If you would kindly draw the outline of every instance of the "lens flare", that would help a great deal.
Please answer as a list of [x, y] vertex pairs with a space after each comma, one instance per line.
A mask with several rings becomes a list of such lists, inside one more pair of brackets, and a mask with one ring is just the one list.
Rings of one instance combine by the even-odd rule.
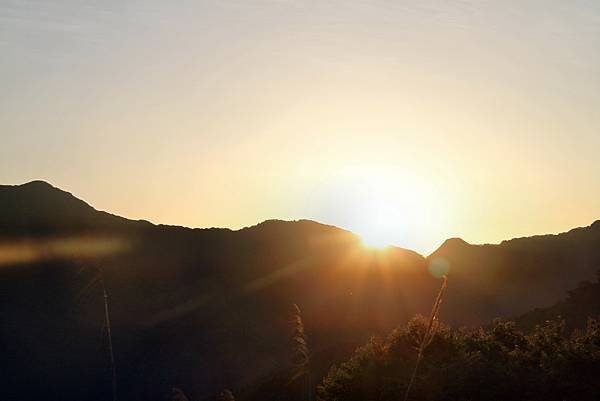
[[107, 256], [125, 251], [129, 246], [129, 242], [121, 238], [109, 237], [67, 237], [69, 238], [35, 239], [24, 239], [17, 241], [0, 243], [0, 266], [5, 266], [39, 262], [58, 259], [83, 258], [90, 258]]
[[440, 278], [447, 275], [450, 269], [450, 263], [446, 259], [442, 258], [434, 258], [430, 263], [428, 269], [431, 274], [436, 278]]

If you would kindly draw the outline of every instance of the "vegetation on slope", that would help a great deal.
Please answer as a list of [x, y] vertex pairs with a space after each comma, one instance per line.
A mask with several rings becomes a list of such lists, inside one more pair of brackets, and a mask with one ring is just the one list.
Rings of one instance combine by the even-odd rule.
[[[343, 361], [373, 333], [385, 333], [417, 313], [428, 313], [438, 285], [427, 269], [427, 263], [441, 257], [450, 264], [451, 285], [444, 299], [443, 318], [450, 324], [485, 324], [497, 316], [517, 316], [536, 306], [552, 305], [581, 279], [591, 279], [600, 264], [600, 222], [559, 235], [517, 239], [498, 245], [473, 246], [454, 238], [427, 259], [413, 252], [393, 247], [383, 251], [367, 250], [350, 232], [308, 221], [270, 221], [238, 231], [223, 229], [189, 229], [129, 220], [98, 211], [70, 194], [39, 181], [19, 186], [0, 186], [0, 241], [8, 251], [42, 247], [17, 264], [3, 263], [0, 274], [3, 290], [0, 294], [0, 343], [3, 355], [0, 400], [110, 400], [110, 367], [107, 359], [102, 296], [92, 274], [101, 266], [110, 298], [120, 399], [164, 400], [176, 385], [195, 401], [230, 387], [238, 400], [285, 399], [271, 384], [277, 382], [289, 392], [289, 379], [284, 362], [289, 354], [289, 323], [285, 318], [289, 304], [300, 303], [311, 348], [311, 378], [322, 378], [333, 362]], [[577, 303], [567, 302], [530, 319], [517, 320], [523, 326], [560, 314], [571, 328], [569, 315], [580, 312], [576, 325], [583, 325], [590, 311], [599, 310], [584, 287], [577, 291]], [[74, 252], [73, 238], [92, 250], [97, 239], [116, 239], [128, 245], [116, 254], [96, 256]]]
[[[600, 372], [600, 323], [596, 320], [590, 320], [585, 330], [566, 335], [563, 322], [552, 321], [536, 327], [530, 334], [525, 334], [517, 329], [514, 323], [497, 321], [487, 329], [467, 329], [455, 331], [443, 327], [437, 330], [424, 358], [410, 396], [410, 400], [505, 400], [542, 400], [547, 401], [580, 400], [596, 400], [600, 391], [600, 383], [597, 379]], [[424, 334], [427, 322], [422, 318], [415, 318], [406, 325], [395, 330], [385, 339], [372, 338], [366, 345], [357, 349], [351, 359], [337, 367], [332, 368], [319, 388], [320, 401], [381, 401], [402, 399], [417, 356], [415, 348]]]
[[564, 319], [566, 330], [570, 331], [577, 328], [584, 328], [589, 317], [600, 318], [600, 270], [596, 282], [585, 281], [581, 283], [573, 290], [568, 291], [568, 296], [563, 300], [547, 308], [537, 308], [520, 316], [516, 320], [518, 326], [526, 330], [530, 330], [541, 322], [548, 320]]

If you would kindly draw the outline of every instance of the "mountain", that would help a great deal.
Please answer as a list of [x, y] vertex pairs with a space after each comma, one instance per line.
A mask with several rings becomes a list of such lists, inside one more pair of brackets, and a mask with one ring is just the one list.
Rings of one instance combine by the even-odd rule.
[[229, 387], [241, 388], [284, 368], [290, 350], [288, 313], [293, 302], [301, 306], [316, 364], [320, 364], [319, 355], [345, 355], [374, 332], [387, 330], [418, 312], [425, 313], [439, 283], [427, 273], [424, 258], [414, 252], [397, 248], [377, 252], [365, 250], [356, 236], [347, 231], [306, 220], [292, 222], [269, 221], [237, 231], [225, 229], [191, 229], [129, 220], [98, 211], [70, 194], [42, 182], [0, 187], [0, 271], [3, 290], [0, 294], [0, 342], [3, 354], [0, 399], [92, 400], [109, 399], [110, 376], [103, 325], [104, 314], [100, 272], [108, 292], [115, 352], [119, 371], [119, 394], [134, 399], [162, 399], [171, 386], [182, 387], [194, 400]]
[[54, 187], [43, 181], [33, 181], [25, 184], [13, 186], [7, 185], [0, 185], [0, 236], [18, 235], [37, 236], [50, 235], [55, 233], [63, 235], [88, 231], [94, 232], [128, 230], [134, 227], [139, 228], [147, 226], [151, 223], [140, 221], [136, 222], [104, 212], [97, 211], [85, 202], [75, 197], [71, 194]]
[[585, 281], [579, 284], [575, 289], [568, 291], [567, 297], [551, 306], [544, 308], [536, 308], [514, 319], [518, 326], [522, 329], [526, 331], [532, 330], [535, 326], [540, 325], [547, 321], [558, 320], [562, 320], [565, 325], [565, 332], [570, 333], [575, 329], [585, 329], [590, 318], [600, 320], [600, 270], [597, 279], [595, 282]]
[[444, 308], [444, 318], [451, 322], [466, 324], [483, 324], [492, 317], [506, 317], [517, 316], [537, 307], [547, 307], [562, 299], [568, 290], [575, 288], [582, 281], [593, 280], [600, 269], [600, 220], [587, 227], [578, 228], [556, 235], [545, 235], [508, 240], [496, 245], [472, 245], [458, 238], [446, 240], [440, 248], [427, 258], [429, 262], [441, 258], [450, 265], [449, 277], [451, 281], [446, 294]]
[[103, 282], [107, 291], [121, 399], [163, 400], [173, 386], [182, 388], [191, 399], [198, 400], [227, 388], [234, 388], [247, 399], [254, 399], [253, 390], [276, 372], [286, 371], [291, 351], [289, 311], [294, 302], [300, 306], [313, 358], [313, 372], [321, 377], [332, 362], [342, 360], [373, 334], [384, 333], [418, 313], [427, 315], [440, 284], [427, 267], [440, 261], [450, 266], [449, 283], [440, 318], [454, 325], [486, 323], [497, 316], [516, 316], [533, 308], [552, 305], [579, 282], [594, 277], [600, 260], [600, 222], [562, 234], [510, 240], [498, 245], [471, 245], [459, 239], [450, 239], [426, 259], [413, 251], [394, 247], [383, 250], [367, 250], [353, 233], [312, 221], [268, 221], [236, 231], [225, 229], [193, 229], [131, 220], [98, 211], [76, 197], [39, 180], [20, 186], [0, 186], [0, 347], [1, 355], [0, 400], [101, 400], [110, 399], [110, 374], [104, 323]]

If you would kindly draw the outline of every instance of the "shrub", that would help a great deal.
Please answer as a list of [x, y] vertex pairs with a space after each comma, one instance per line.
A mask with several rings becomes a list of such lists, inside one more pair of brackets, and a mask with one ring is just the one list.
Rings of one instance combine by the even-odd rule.
[[[488, 328], [454, 330], [441, 326], [435, 333], [426, 351], [409, 396], [409, 400], [551, 400], [597, 400], [600, 390], [600, 323], [590, 319], [587, 329], [569, 336], [564, 333], [564, 324], [559, 321], [551, 321], [537, 327], [529, 334], [519, 331], [513, 322], [496, 321]], [[395, 330], [385, 339], [372, 339], [364, 346], [360, 347], [348, 361], [332, 368], [317, 390], [321, 401], [379, 401], [403, 399], [417, 356], [415, 350], [427, 326], [426, 319], [417, 317], [404, 326]]]

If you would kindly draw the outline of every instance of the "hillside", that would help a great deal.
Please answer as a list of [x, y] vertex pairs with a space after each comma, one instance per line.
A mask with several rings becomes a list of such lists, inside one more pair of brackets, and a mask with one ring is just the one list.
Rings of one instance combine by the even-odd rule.
[[494, 317], [510, 317], [519, 315], [537, 307], [547, 307], [564, 298], [567, 291], [573, 289], [582, 281], [594, 279], [600, 267], [600, 220], [587, 227], [578, 228], [556, 235], [547, 235], [509, 240], [497, 245], [471, 245], [460, 239], [448, 239], [440, 248], [427, 258], [429, 262], [437, 258], [442, 258], [450, 264], [449, 276], [452, 283], [448, 289], [444, 311], [444, 319], [452, 323], [471, 324], [479, 324], [484, 323]]
[[[158, 400], [176, 384], [198, 399], [226, 387], [242, 386], [280, 368], [287, 355], [287, 313], [293, 302], [300, 304], [309, 323], [312, 348], [330, 354], [349, 352], [374, 331], [386, 330], [417, 312], [424, 312], [438, 283], [426, 271], [424, 258], [414, 252], [397, 248], [381, 252], [365, 251], [356, 235], [311, 221], [269, 221], [237, 231], [222, 229], [189, 229], [128, 220], [98, 211], [69, 194], [40, 181], [20, 186], [0, 187], [0, 231], [5, 252], [16, 249], [5, 244], [18, 244], [22, 253], [39, 257], [1, 266], [0, 275], [5, 290], [0, 294], [1, 338], [3, 353], [2, 399], [88, 399], [105, 399], [109, 377], [103, 333], [102, 295], [97, 278], [101, 267], [110, 297], [111, 316], [120, 377], [131, 378], [120, 384], [121, 393]], [[108, 238], [122, 245], [112, 253], [81, 253], [82, 249], [105, 249], [94, 245]], [[332, 350], [346, 343], [344, 350]], [[33, 378], [37, 386], [27, 385]]]
[[440, 316], [452, 325], [485, 323], [498, 316], [515, 316], [533, 308], [553, 304], [578, 282], [594, 277], [600, 257], [600, 223], [564, 234], [511, 240], [498, 245], [470, 245], [460, 240], [449, 240], [427, 259], [412, 251], [399, 248], [368, 250], [353, 233], [311, 221], [269, 221], [236, 231], [225, 229], [193, 229], [134, 221], [99, 211], [72, 195], [41, 181], [17, 186], [0, 186], [0, 279], [4, 287], [0, 295], [0, 345], [3, 352], [0, 400], [107, 400], [110, 384], [104, 330], [100, 270], [108, 291], [119, 378], [119, 393], [123, 399], [162, 400], [172, 386], [182, 387], [192, 399], [200, 399], [224, 388], [250, 388], [274, 372], [284, 369], [289, 355], [289, 307], [296, 302], [302, 309], [315, 365], [324, 373], [331, 363], [345, 358], [374, 333], [384, 333], [418, 313], [427, 314], [440, 282], [426, 268], [437, 257], [450, 262], [449, 287]]
[[562, 300], [549, 307], [543, 308], [536, 308], [522, 315], [515, 319], [518, 326], [525, 330], [532, 330], [535, 326], [543, 324], [546, 321], [555, 320], [564, 321], [566, 332], [570, 333], [575, 329], [584, 329], [588, 323], [590, 318], [600, 320], [600, 270], [596, 282], [585, 281], [579, 284], [575, 289], [568, 291], [568, 295]]

